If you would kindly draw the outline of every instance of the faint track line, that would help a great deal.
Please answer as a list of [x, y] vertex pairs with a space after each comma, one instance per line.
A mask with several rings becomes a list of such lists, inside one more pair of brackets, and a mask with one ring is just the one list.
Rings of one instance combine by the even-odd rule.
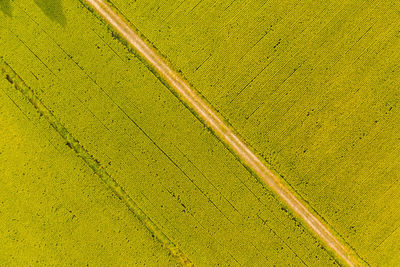
[[111, 7], [102, 0], [86, 0], [87, 3], [104, 18], [106, 22], [112, 26], [136, 51], [150, 66], [160, 77], [164, 81], [168, 84], [173, 92], [177, 94], [184, 104], [188, 106], [196, 116], [198, 116], [217, 135], [246, 166], [267, 184], [272, 191], [276, 193], [285, 204], [313, 231], [315, 235], [341, 259], [345, 263], [351, 266], [355, 266], [362, 265], [362, 261], [354, 251], [339, 240], [319, 216], [314, 213], [289, 187], [286, 183], [269, 170], [263, 162], [256, 155], [234, 132], [218, 115], [216, 111], [192, 89], [188, 83], [175, 72], [157, 52], [153, 49], [139, 36], [137, 32], [130, 27]]
[[192, 266], [192, 262], [187, 257], [162, 231], [158, 225], [151, 220], [151, 219], [110, 175], [102, 166], [97, 159], [90, 155], [82, 145], [72, 135], [54, 115], [51, 110], [46, 107], [37, 96], [35, 92], [27, 85], [24, 82], [10, 66], [0, 56], [0, 75], [5, 78], [22, 94], [49, 123], [58, 133], [65, 140], [67, 145], [90, 167], [113, 192], [119, 199], [121, 199], [128, 208], [145, 226], [153, 236], [153, 237], [157, 239], [169, 250], [172, 255], [180, 260], [184, 264], [188, 266]]

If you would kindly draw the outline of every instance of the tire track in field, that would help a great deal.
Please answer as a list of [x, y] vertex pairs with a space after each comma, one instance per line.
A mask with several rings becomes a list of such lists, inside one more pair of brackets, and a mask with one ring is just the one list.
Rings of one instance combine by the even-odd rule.
[[152, 235], [152, 236], [158, 240], [169, 250], [172, 255], [178, 259], [185, 265], [192, 266], [192, 262], [188, 258], [162, 231], [151, 219], [110, 175], [102, 166], [97, 159], [92, 156], [88, 152], [72, 135], [54, 115], [41, 101], [37, 96], [33, 89], [31, 89], [5, 61], [0, 55], [0, 73], [1, 77], [7, 79], [8, 82], [14, 86], [16, 90], [20, 92], [50, 124], [66, 142], [67, 145], [90, 167], [113, 192], [119, 199], [121, 199], [131, 212], [142, 222]]
[[107, 4], [102, 0], [86, 0], [87, 3], [128, 43], [131, 47], [135, 49], [144, 62], [155, 74], [192, 112], [196, 116], [206, 124], [225, 144], [253, 173], [264, 181], [272, 191], [276, 193], [285, 204], [313, 231], [315, 235], [341, 259], [346, 264], [350, 266], [357, 266], [362, 265], [362, 261], [357, 254], [335, 235], [333, 231], [324, 223], [322, 219], [311, 210], [289, 187], [285, 182], [276, 176], [234, 132], [218, 115], [216, 111], [192, 89], [188, 83], [175, 72], [157, 52], [148, 45], [130, 25], [126, 22]]

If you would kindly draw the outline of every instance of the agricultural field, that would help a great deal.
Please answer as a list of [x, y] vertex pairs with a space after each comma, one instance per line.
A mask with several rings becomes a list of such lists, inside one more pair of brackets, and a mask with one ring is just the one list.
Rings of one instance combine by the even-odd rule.
[[51, 265], [56, 266], [68, 264], [81, 265], [106, 265], [131, 263], [141, 265], [158, 263], [162, 265], [176, 263], [157, 240], [150, 235], [144, 226], [104, 184], [82, 160], [66, 145], [64, 140], [50, 126], [47, 120], [43, 119], [30, 103], [2, 76], [0, 80], [0, 172], [2, 176], [0, 183], [0, 237], [1, 243], [0, 258], [1, 266], [22, 266]]
[[399, 109], [400, 91], [400, 6], [398, 1], [243, 1], [211, 1], [203, 0], [171, 1], [146, 1], [110, 0], [115, 10], [121, 14], [153, 45], [222, 116], [251, 147], [325, 220], [366, 263], [373, 265], [400, 265], [400, 180], [400, 113]]
[[3, 245], [0, 254], [0, 263], [7, 265], [33, 265], [37, 264], [58, 265], [173, 265], [181, 263], [201, 265], [301, 265], [324, 266], [342, 264], [301, 221], [209, 130], [121, 41], [100, 18], [79, 1], [64, 1], [16, 0], [0, 2], [0, 115], [0, 169], [1, 173], [0, 238]]

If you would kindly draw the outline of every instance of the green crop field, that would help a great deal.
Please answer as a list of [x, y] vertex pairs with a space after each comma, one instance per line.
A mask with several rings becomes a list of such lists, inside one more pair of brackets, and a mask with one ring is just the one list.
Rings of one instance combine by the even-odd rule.
[[[171, 91], [126, 44], [96, 13], [81, 1], [41, 0], [0, 0], [0, 184], [0, 265], [176, 265], [183, 262], [197, 265], [322, 266], [343, 264], [274, 193], [269, 190]], [[299, 196], [369, 265], [392, 265], [400, 264], [400, 110], [400, 5], [395, 1], [289, 1], [113, 0], [108, 2], [131, 23], [230, 125]]]
[[[61, 155], [56, 157], [57, 149], [41, 152], [42, 157], [30, 163], [27, 169], [5, 174], [4, 183], [13, 183], [15, 191], [21, 191], [43, 176], [42, 189], [56, 185], [69, 188], [76, 184], [74, 194], [67, 197], [61, 188], [48, 197], [46, 192], [36, 192], [40, 196], [18, 195], [15, 200], [31, 201], [37, 205], [26, 211], [21, 205], [24, 220], [36, 227], [36, 238], [41, 240], [42, 245], [57, 250], [57, 244], [54, 240], [61, 239], [63, 254], [55, 258], [62, 264], [108, 262], [115, 256], [115, 264], [124, 263], [148, 262], [166, 261], [165, 254], [170, 244], [162, 239], [160, 244], [165, 246], [165, 252], [158, 251], [152, 235], [159, 239], [159, 233], [150, 228], [146, 236], [141, 228], [132, 229], [137, 223], [134, 213], [128, 217], [126, 208], [104, 203], [96, 199], [106, 194], [92, 195], [85, 192], [90, 185], [81, 185], [82, 172], [86, 174], [85, 182], [100, 186], [102, 178], [95, 175], [98, 171], [85, 157], [91, 157], [119, 184], [148, 217], [138, 217], [143, 221], [151, 219], [179, 250], [193, 262], [199, 264], [265, 264], [324, 265], [338, 263], [314, 236], [238, 161], [201, 122], [197, 120], [161, 82], [113, 36], [109, 30], [78, 1], [65, 3], [61, 21], [43, 12], [44, 8], [32, 1], [26, 1], [23, 6], [18, 1], [13, 4], [12, 16], [1, 18], [2, 82], [2, 101], [14, 108], [6, 114], [18, 114], [18, 123], [22, 125], [23, 114], [29, 117], [24, 121], [40, 120], [41, 128], [32, 126], [21, 129], [21, 142], [30, 144], [20, 148], [21, 159], [9, 157], [7, 153], [1, 154], [6, 160], [5, 170], [13, 170], [12, 164], [15, 160], [21, 164], [35, 158], [37, 139], [43, 143], [56, 139]], [[13, 243], [3, 251], [1, 260], [16, 258], [23, 263], [29, 263], [36, 259], [35, 255], [18, 253], [27, 243], [34, 247], [41, 244], [28, 239]], [[62, 204], [66, 212], [79, 213], [74, 219], [48, 210], [56, 209]], [[70, 141], [71, 135], [87, 153], [72, 156], [76, 141]], [[21, 231], [21, 223], [10, 223], [1, 230]], [[0, 214], [12, 222], [13, 214], [9, 212], [13, 205], [6, 200], [10, 206]], [[14, 135], [8, 130], [10, 122], [1, 129], [6, 141]], [[42, 227], [43, 219], [67, 233]], [[80, 231], [98, 229], [107, 233], [90, 233], [80, 237]], [[120, 233], [117, 228], [129, 223], [130, 219], [134, 225]], [[1, 142], [7, 151], [13, 150], [13, 142]], [[64, 171], [63, 161], [82, 166], [75, 169], [73, 165]], [[51, 265], [53, 260], [44, 256], [39, 259]], [[24, 107], [30, 105], [29, 101], [33, 103], [38, 113]], [[18, 182], [24, 177], [22, 171], [29, 177], [26, 183]], [[95, 258], [106, 249], [105, 259]], [[84, 209], [73, 206], [70, 201], [79, 203]], [[30, 140], [31, 131], [36, 131], [35, 139]], [[73, 225], [78, 219], [83, 229]], [[7, 197], [11, 198], [13, 191], [6, 190]], [[111, 193], [104, 182], [104, 192]], [[144, 242], [143, 253], [137, 251]], [[106, 226], [98, 217], [108, 220]], [[6, 234], [0, 237], [11, 242]], [[21, 100], [13, 106], [14, 98]], [[65, 153], [74, 159], [63, 158]]]
[[33, 106], [2, 76], [0, 95], [0, 171], [2, 175], [0, 182], [0, 235], [1, 243], [0, 258], [1, 266], [23, 266], [46, 265], [58, 266], [67, 264], [80, 265], [106, 265], [131, 263], [136, 264], [168, 264], [174, 262], [158, 241], [151, 237], [141, 222], [134, 217], [119, 199], [112, 194], [85, 163], [79, 159], [73, 151], [66, 146], [64, 141], [37, 112]]
[[400, 4], [396, 1], [178, 1], [173, 4], [168, 1], [139, 1], [111, 0], [115, 6], [186, 78], [223, 116], [252, 147], [347, 241], [364, 260], [373, 265], [381, 263], [390, 264], [400, 263], [400, 193], [400, 113], [398, 107], [400, 96]]

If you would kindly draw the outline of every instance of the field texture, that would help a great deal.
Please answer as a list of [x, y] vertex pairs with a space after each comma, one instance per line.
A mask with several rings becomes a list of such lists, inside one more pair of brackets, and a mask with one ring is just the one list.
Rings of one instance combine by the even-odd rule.
[[[93, 14], [79, 1], [23, 1], [0, 1], [0, 84], [1, 118], [0, 122], [1, 174], [0, 238], [3, 245], [0, 254], [0, 262], [12, 265], [33, 265], [37, 263], [52, 265], [109, 265], [178, 264], [181, 260], [199, 265], [305, 265], [324, 266], [340, 264], [321, 244], [263, 184], [247, 170], [225, 146], [132, 54], [97, 16]], [[281, 160], [282, 167], [287, 160]]]
[[136, 264], [174, 264], [175, 262], [157, 240], [151, 236], [144, 226], [104, 184], [82, 160], [66, 145], [64, 140], [50, 126], [47, 120], [43, 118], [13, 85], [2, 76], [0, 80], [0, 172], [2, 176], [0, 183], [0, 238], [1, 242], [0, 259], [0, 266], [27, 266], [48, 265], [57, 266], [69, 264], [82, 266], [87, 264], [91, 265]]
[[400, 7], [398, 1], [201, 1], [141, 1], [111, 0], [116, 9], [128, 19], [193, 86], [265, 160], [284, 179], [317, 211], [368, 264], [396, 265], [400, 263], [400, 193], [400, 166], [400, 113], [398, 104], [400, 99]]

